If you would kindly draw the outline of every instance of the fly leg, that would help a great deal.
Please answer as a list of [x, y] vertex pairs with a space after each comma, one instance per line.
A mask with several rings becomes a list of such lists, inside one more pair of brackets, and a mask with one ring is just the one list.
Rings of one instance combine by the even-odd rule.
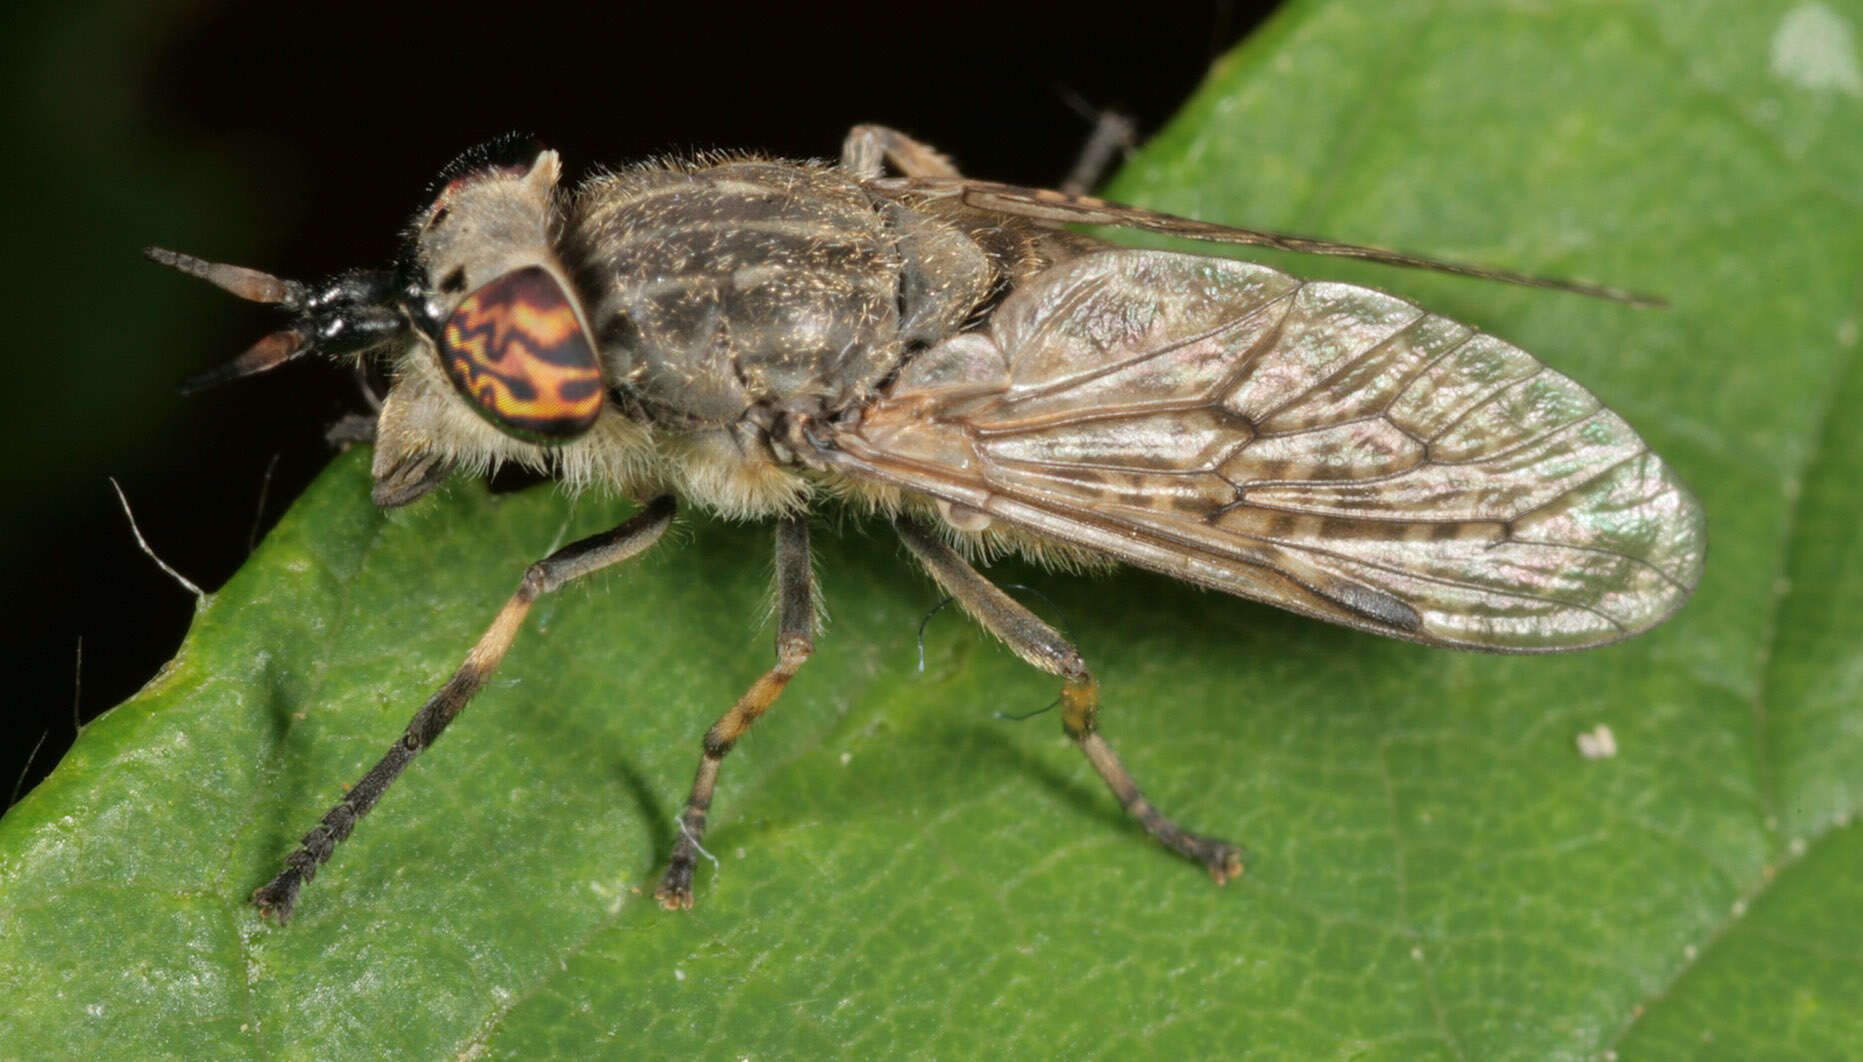
[[702, 742], [702, 754], [688, 800], [678, 822], [679, 828], [668, 866], [654, 895], [666, 909], [688, 909], [693, 905], [692, 881], [722, 761], [742, 736], [774, 702], [813, 651], [816, 616], [807, 523], [803, 515], [784, 516], [777, 524], [775, 555], [778, 626], [777, 661], [707, 732]]
[[638, 514], [612, 530], [572, 543], [530, 566], [517, 589], [449, 681], [440, 688], [413, 717], [404, 734], [303, 839], [300, 848], [286, 859], [286, 868], [251, 898], [264, 914], [276, 916], [281, 923], [288, 921], [303, 887], [416, 756], [433, 742], [494, 673], [536, 600], [571, 581], [633, 557], [652, 545], [669, 526], [677, 506], [670, 495], [651, 500]]
[[[843, 142], [841, 165], [862, 181], [881, 177], [888, 164], [904, 176], [918, 178], [958, 178], [962, 176], [950, 158], [930, 146], [889, 127], [869, 124], [853, 127]], [[1117, 156], [1132, 152], [1137, 130], [1130, 118], [1113, 111], [1100, 111], [1095, 117], [1095, 126], [1061, 188], [1067, 195], [1084, 196], [1105, 176]]]
[[882, 177], [884, 165], [889, 163], [903, 175], [909, 177], [955, 178], [961, 176], [953, 162], [946, 156], [927, 145], [889, 127], [868, 124], [857, 126], [850, 130], [843, 144], [841, 166], [861, 180]]
[[1073, 645], [977, 571], [925, 524], [907, 516], [894, 520], [900, 536], [938, 584], [976, 620], [1031, 665], [1063, 678], [1061, 697], [1064, 727], [1123, 807], [1156, 839], [1168, 848], [1205, 866], [1219, 884], [1242, 873], [1241, 852], [1232, 844], [1185, 831], [1154, 807], [1097, 729], [1098, 686]]
[[1095, 124], [1068, 175], [1057, 188], [1071, 196], [1088, 196], [1106, 177], [1116, 160], [1131, 155], [1136, 146], [1137, 128], [1132, 119], [1116, 111], [1101, 110], [1094, 114]]

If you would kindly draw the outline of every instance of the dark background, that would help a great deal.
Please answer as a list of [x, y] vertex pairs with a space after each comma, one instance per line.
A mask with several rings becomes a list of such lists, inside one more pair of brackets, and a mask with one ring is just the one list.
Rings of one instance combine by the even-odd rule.
[[174, 382], [231, 356], [275, 325], [266, 311], [140, 261], [139, 248], [154, 243], [303, 279], [383, 262], [428, 178], [456, 152], [495, 133], [521, 129], [560, 149], [573, 179], [588, 166], [689, 149], [748, 147], [790, 157], [832, 157], [850, 124], [883, 121], [940, 146], [976, 176], [1051, 186], [1065, 174], [1092, 125], [1068, 100], [1131, 114], [1143, 135], [1155, 131], [1197, 85], [1210, 62], [1244, 36], [1272, 5], [1248, 0], [1134, 3], [712, 5], [608, 3], [588, 11], [537, 4], [456, 4], [389, 11], [359, 1], [285, 7], [111, 1], [89, 5], [26, 4], [0, 45], [0, 125], [8, 145], [1, 289], [9, 299], [4, 534], [10, 680], [0, 720], [0, 795], [37, 784], [68, 747], [77, 725], [130, 696], [175, 652], [194, 600], [138, 550], [106, 477], [120, 481], [145, 536], [163, 559], [208, 591], [222, 584], [328, 458], [323, 427], [360, 405], [352, 380], [333, 366], [308, 363], [183, 399]]

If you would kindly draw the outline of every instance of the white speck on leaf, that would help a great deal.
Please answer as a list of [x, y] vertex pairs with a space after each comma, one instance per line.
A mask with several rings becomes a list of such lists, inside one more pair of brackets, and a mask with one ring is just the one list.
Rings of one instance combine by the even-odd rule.
[[1591, 730], [1580, 732], [1575, 738], [1575, 743], [1579, 752], [1583, 758], [1592, 760], [1616, 757], [1618, 747], [1613, 733], [1607, 725], [1600, 723]]
[[1770, 64], [1771, 73], [1785, 81], [1806, 90], [1836, 90], [1852, 96], [1863, 96], [1863, 64], [1859, 63], [1851, 27], [1844, 18], [1825, 4], [1812, 2], [1796, 6], [1782, 18], [1772, 38]]

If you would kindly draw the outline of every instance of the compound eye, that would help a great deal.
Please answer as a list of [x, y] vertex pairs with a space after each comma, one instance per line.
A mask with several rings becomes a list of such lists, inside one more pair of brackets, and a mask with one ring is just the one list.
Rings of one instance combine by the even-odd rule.
[[560, 442], [584, 433], [601, 413], [604, 385], [597, 359], [570, 298], [550, 272], [540, 266], [529, 266], [506, 274], [467, 295], [443, 326], [440, 347], [442, 363], [454, 386], [492, 423], [513, 435]]

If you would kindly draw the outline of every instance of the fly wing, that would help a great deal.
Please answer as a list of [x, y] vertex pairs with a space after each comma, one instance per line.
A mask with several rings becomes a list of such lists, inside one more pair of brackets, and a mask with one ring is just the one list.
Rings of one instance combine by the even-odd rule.
[[1507, 343], [1373, 289], [1299, 279], [1255, 263], [1154, 251], [1112, 250], [1069, 261], [1024, 284], [1003, 303], [985, 330], [960, 335], [918, 355], [861, 418], [837, 428], [823, 456], [844, 475], [904, 487], [1004, 523], [1212, 588], [1381, 634], [1432, 644], [1515, 652], [1557, 651], [1608, 643], [1656, 625], [1679, 607], [1697, 583], [1705, 545], [1702, 516], [1693, 495], [1625, 423], [1580, 386]]
[[1580, 280], [1531, 275], [1415, 255], [1389, 249], [1261, 230], [1237, 228], [1173, 215], [1087, 196], [957, 177], [902, 177], [871, 180], [867, 186], [882, 194], [918, 201], [954, 201], [978, 212], [1023, 218], [1046, 226], [1083, 225], [1118, 227], [1201, 241], [1359, 259], [1384, 264], [1568, 292], [1644, 306], [1666, 306], [1662, 298]]

